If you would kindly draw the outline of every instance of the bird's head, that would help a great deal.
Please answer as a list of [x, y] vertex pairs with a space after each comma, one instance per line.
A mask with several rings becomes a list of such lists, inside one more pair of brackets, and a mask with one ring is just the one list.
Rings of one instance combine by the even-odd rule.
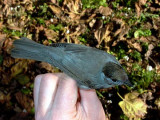
[[105, 78], [105, 82], [107, 82], [109, 84], [114, 85], [112, 86], [119, 85], [123, 85], [123, 84], [125, 85], [132, 86], [131, 82], [128, 80], [128, 77], [125, 71], [122, 67], [122, 66], [113, 62], [107, 62], [103, 68], [102, 71], [105, 76], [106, 80]]

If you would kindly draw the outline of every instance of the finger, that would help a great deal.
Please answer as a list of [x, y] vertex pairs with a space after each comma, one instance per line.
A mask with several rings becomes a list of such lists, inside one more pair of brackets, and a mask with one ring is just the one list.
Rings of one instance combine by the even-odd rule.
[[77, 96], [78, 92], [77, 93], [78, 89], [77, 86], [76, 81], [71, 78], [68, 76], [64, 74], [58, 79], [60, 79], [57, 91], [54, 102], [53, 107], [53, 109], [58, 110], [66, 111], [67, 109], [69, 113], [69, 109], [70, 110], [76, 109]]
[[[92, 116], [93, 120], [95, 119], [93, 118], [97, 118], [97, 116], [97, 115], [102, 115], [100, 114], [99, 114], [96, 112], [103, 113], [105, 115], [102, 105], [97, 96], [95, 90], [91, 89], [93, 90], [86, 90], [80, 89], [80, 94], [81, 100], [80, 102], [83, 107], [85, 111], [88, 116]], [[94, 114], [92, 113], [96, 113], [98, 114]], [[95, 117], [94, 115], [95, 115], [96, 115]], [[100, 111], [97, 111], [98, 110]]]
[[41, 79], [39, 92], [38, 99], [37, 112], [37, 116], [39, 116], [40, 117], [45, 115], [48, 110], [49, 112], [50, 106], [50, 104], [52, 104], [56, 91], [58, 82], [58, 75], [54, 74], [46, 74], [44, 75], [43, 75]]
[[41, 80], [43, 75], [40, 75], [36, 76], [34, 83], [34, 100], [35, 110], [37, 110], [38, 102], [39, 92]]

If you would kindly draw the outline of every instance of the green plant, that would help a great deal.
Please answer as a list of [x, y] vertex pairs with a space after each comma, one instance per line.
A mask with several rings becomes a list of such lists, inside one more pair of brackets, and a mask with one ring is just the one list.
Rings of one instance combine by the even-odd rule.
[[78, 38], [80, 42], [84, 43], [85, 45], [87, 43], [86, 39], [80, 36]]
[[122, 114], [121, 116], [120, 114], [120, 119], [125, 120], [129, 120], [129, 119], [126, 115]]
[[52, 24], [49, 26], [49, 29], [51, 29], [55, 31], [60, 31], [63, 27], [63, 25], [61, 24], [56, 25]]
[[23, 94], [27, 94], [26, 95], [31, 93], [31, 90], [28, 88], [22, 88], [21, 91]]
[[59, 4], [61, 5], [63, 2], [63, 0], [58, 0]]
[[141, 60], [141, 54], [137, 51], [133, 51], [130, 55], [130, 56], [139, 61]]
[[143, 29], [139, 29], [134, 32], [134, 37], [137, 38], [142, 37], [140, 36], [148, 37], [146, 36], [151, 36], [152, 34], [150, 29], [142, 30]]
[[128, 55], [126, 54], [128, 50], [128, 49], [125, 43], [121, 42], [114, 47], [112, 47], [112, 51], [116, 53], [118, 58], [118, 60], [123, 58]]
[[16, 30], [12, 30], [11, 34], [14, 36], [16, 36], [20, 37], [24, 34], [21, 32]]
[[38, 13], [40, 16], [46, 14], [46, 13], [48, 9], [48, 6], [45, 2], [44, 4], [39, 6], [39, 12]]
[[16, 30], [11, 30], [5, 27], [2, 29], [3, 32], [11, 36], [15, 36], [22, 37], [24, 33], [20, 31]]
[[36, 18], [38, 23], [42, 25], [45, 25], [45, 20], [42, 18]]
[[3, 60], [3, 56], [1, 54], [0, 56], [0, 66], [2, 64]]
[[141, 93], [148, 88], [149, 85], [155, 80], [156, 80], [157, 76], [155, 71], [153, 70], [149, 71], [141, 67], [139, 64], [135, 63], [132, 65], [132, 71], [129, 75], [129, 78], [135, 86], [140, 93]]
[[112, 3], [113, 8], [118, 8], [119, 7], [119, 3], [115, 1], [113, 2]]
[[107, 6], [106, 0], [82, 0], [83, 8], [83, 9], [90, 8], [94, 9], [99, 7], [100, 6]]
[[139, 0], [123, 0], [123, 3], [128, 7], [134, 7], [135, 3]]

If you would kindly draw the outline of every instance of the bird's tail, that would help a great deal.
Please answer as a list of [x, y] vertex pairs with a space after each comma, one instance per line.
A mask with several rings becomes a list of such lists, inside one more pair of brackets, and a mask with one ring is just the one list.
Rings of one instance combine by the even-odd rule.
[[15, 58], [20, 58], [31, 59], [39, 61], [43, 61], [48, 62], [46, 58], [47, 56], [46, 51], [44, 51], [48, 48], [45, 46], [40, 44], [28, 39], [29, 38], [22, 37], [21, 39], [17, 40], [16, 39], [13, 43], [14, 47], [11, 52], [11, 56]]

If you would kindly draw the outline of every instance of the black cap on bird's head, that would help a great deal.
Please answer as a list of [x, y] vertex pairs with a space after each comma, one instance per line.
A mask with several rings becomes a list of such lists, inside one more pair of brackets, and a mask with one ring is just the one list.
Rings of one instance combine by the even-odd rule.
[[105, 66], [103, 67], [103, 71], [102, 71], [106, 77], [110, 78], [113, 82], [115, 85], [123, 85], [123, 84], [131, 87], [132, 85], [130, 81], [129, 82], [128, 77], [125, 71], [122, 67], [122, 66], [113, 62], [107, 62]]

